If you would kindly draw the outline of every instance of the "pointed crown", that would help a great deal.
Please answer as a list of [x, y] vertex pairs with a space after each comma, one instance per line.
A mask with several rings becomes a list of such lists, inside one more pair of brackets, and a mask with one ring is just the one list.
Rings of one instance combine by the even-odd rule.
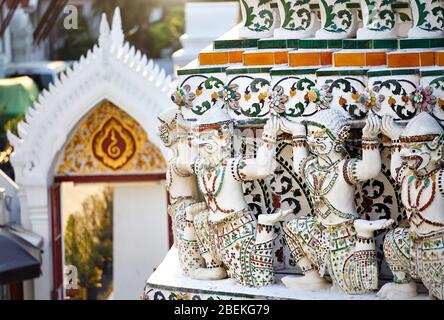
[[306, 126], [311, 125], [326, 129], [327, 129], [328, 133], [333, 140], [339, 139], [341, 134], [346, 128], [348, 132], [348, 130], [351, 122], [350, 118], [349, 118], [344, 115], [339, 111], [334, 109], [325, 109], [318, 112], [309, 120], [302, 121]]

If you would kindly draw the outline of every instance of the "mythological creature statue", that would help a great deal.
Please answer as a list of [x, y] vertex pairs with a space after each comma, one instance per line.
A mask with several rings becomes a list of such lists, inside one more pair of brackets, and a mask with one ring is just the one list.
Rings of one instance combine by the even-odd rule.
[[394, 282], [385, 284], [379, 292], [378, 296], [389, 299], [396, 299], [409, 298], [417, 295], [415, 280], [421, 280], [428, 290], [430, 295], [439, 299], [444, 299], [444, 172], [443, 163], [444, 131], [434, 118], [426, 112], [422, 112], [410, 121], [404, 130], [388, 117], [384, 117], [382, 121], [382, 132], [392, 139], [391, 172], [393, 177], [401, 187], [401, 200], [407, 212], [409, 226], [405, 228], [400, 227], [390, 231], [386, 236], [384, 243], [384, 253], [394, 277]]
[[327, 109], [318, 112], [311, 120], [303, 124], [282, 119], [282, 129], [293, 134], [293, 151], [294, 169], [303, 179], [309, 188], [313, 211], [312, 216], [304, 216], [290, 221], [284, 228], [285, 236], [293, 257], [305, 276], [300, 277], [285, 276], [281, 281], [289, 288], [305, 288], [311, 290], [326, 288], [330, 286], [323, 276], [328, 271], [335, 289], [350, 294], [362, 294], [378, 288], [378, 273], [374, 235], [374, 231], [386, 228], [394, 221], [385, 219], [374, 221], [358, 219], [354, 200], [356, 183], [376, 177], [380, 171], [381, 163], [377, 136], [380, 130], [380, 121], [376, 116], [370, 115], [363, 130], [362, 146], [363, 150], [362, 160], [348, 157], [344, 146], [350, 127], [350, 120], [334, 109]]
[[196, 181], [194, 174], [188, 172], [184, 173], [180, 172], [175, 165], [177, 158], [183, 154], [188, 154], [187, 132], [178, 125], [178, 121], [182, 116], [176, 106], [168, 109], [158, 116], [160, 137], [165, 146], [172, 150], [173, 156], [168, 165], [167, 174], [167, 189], [169, 193], [170, 203], [168, 210], [172, 220], [172, 228], [174, 239], [174, 243], [178, 250], [179, 254], [179, 260], [182, 272], [187, 275], [200, 267], [204, 266], [204, 261], [200, 253], [196, 237], [193, 223], [194, 211], [199, 208], [198, 195]]
[[208, 119], [203, 118], [193, 127], [194, 137], [190, 143], [198, 149], [192, 162], [184, 158], [179, 158], [176, 165], [179, 172], [196, 175], [199, 187], [205, 198], [205, 205], [198, 209], [207, 208], [195, 216], [194, 224], [200, 249], [206, 264], [206, 268], [200, 268], [191, 273], [192, 278], [203, 280], [214, 280], [224, 278], [228, 276], [235, 279], [240, 284], [257, 287], [271, 284], [274, 278], [273, 265], [273, 252], [274, 224], [282, 220], [290, 211], [280, 211], [276, 213], [259, 215], [257, 222], [244, 197], [242, 186], [244, 180], [248, 180], [264, 178], [274, 171], [275, 163], [274, 159], [276, 143], [276, 137], [279, 127], [277, 119], [271, 118], [264, 127], [263, 139], [264, 143], [258, 149], [256, 158], [248, 159], [240, 157], [236, 158], [231, 157], [233, 128], [230, 118], [222, 110], [218, 115], [216, 108]]

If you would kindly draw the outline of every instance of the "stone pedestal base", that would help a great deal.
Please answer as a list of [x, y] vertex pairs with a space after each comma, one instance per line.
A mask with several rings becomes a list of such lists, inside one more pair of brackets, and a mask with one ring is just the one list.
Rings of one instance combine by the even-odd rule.
[[[266, 287], [258, 288], [250, 288], [239, 285], [233, 279], [227, 279], [215, 281], [209, 281], [195, 280], [182, 275], [179, 266], [177, 253], [177, 249], [172, 248], [167, 255], [159, 267], [151, 276], [148, 280], [143, 294], [142, 299], [151, 300], [161, 300], [165, 299], [170, 300], [238, 300], [261, 299], [284, 299], [307, 300], [375, 300], [379, 299], [376, 294], [360, 295], [347, 295], [331, 290], [324, 290], [315, 292], [304, 290], [287, 289], [280, 280], [286, 274], [277, 274], [275, 284]], [[414, 299], [430, 299], [427, 295], [422, 294]]]

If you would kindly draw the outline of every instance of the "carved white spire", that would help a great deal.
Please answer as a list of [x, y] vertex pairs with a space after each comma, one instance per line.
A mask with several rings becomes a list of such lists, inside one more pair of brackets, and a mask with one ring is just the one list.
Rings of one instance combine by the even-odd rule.
[[105, 13], [103, 13], [101, 18], [100, 27], [99, 46], [102, 47], [104, 46], [105, 42], [109, 39], [110, 35], [110, 27]]
[[[124, 43], [124, 38], [120, 10], [116, 8], [113, 19], [111, 29], [105, 14], [101, 17], [99, 42], [76, 62], [51, 85], [48, 90], [43, 90], [33, 108], [28, 109], [25, 122], [21, 122], [18, 126], [18, 133], [7, 132], [8, 140], [14, 148], [14, 152], [11, 156], [11, 163], [17, 169], [16, 173], [22, 176], [30, 174], [32, 170], [44, 170], [49, 164], [51, 152], [60, 148], [52, 145], [60, 141], [53, 138], [67, 127], [55, 124], [70, 122], [74, 113], [78, 112], [86, 114], [98, 101], [92, 100], [95, 94], [105, 97], [116, 97], [122, 101], [130, 101], [123, 104], [129, 108], [136, 108], [135, 113], [143, 114], [144, 118], [151, 118], [171, 102], [166, 92], [175, 86], [171, 78], [167, 78], [158, 65], [128, 43]], [[31, 168], [26, 172], [19, 168]]]
[[111, 37], [113, 42], [118, 46], [122, 46], [124, 39], [124, 35], [122, 27], [122, 22], [121, 18], [120, 9], [119, 7], [116, 7], [113, 18], [112, 23]]

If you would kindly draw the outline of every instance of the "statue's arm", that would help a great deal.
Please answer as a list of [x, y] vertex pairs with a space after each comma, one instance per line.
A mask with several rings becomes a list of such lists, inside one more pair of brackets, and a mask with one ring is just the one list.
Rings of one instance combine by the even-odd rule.
[[297, 122], [291, 122], [285, 119], [281, 119], [281, 126], [282, 130], [291, 134], [292, 134], [293, 164], [293, 170], [300, 175], [301, 171], [309, 156], [310, 155], [307, 143], [307, 132], [305, 125]]
[[402, 176], [405, 173], [404, 166], [401, 159], [400, 152], [401, 146], [399, 140], [401, 134], [403, 129], [398, 125], [394, 121], [390, 116], [383, 116], [381, 123], [381, 130], [383, 134], [390, 138], [392, 142], [391, 153], [391, 160], [390, 169], [392, 177], [398, 182], [401, 174]]
[[380, 173], [382, 164], [379, 148], [379, 141], [377, 136], [380, 131], [381, 125], [379, 118], [376, 115], [370, 114], [366, 120], [366, 123], [363, 129], [362, 144], [363, 151], [362, 152], [362, 160], [357, 160], [352, 163], [351, 171], [355, 180], [362, 181], [373, 179]]
[[262, 136], [262, 145], [258, 148], [256, 158], [252, 159], [241, 159], [235, 163], [239, 177], [243, 180], [251, 180], [264, 178], [273, 173], [276, 167], [276, 162], [275, 158], [277, 139], [277, 133], [279, 129], [279, 120], [273, 116], [266, 123]]
[[197, 157], [197, 153], [196, 151], [187, 140], [187, 138], [183, 138], [183, 140], [179, 141], [177, 147], [177, 156], [175, 162], [172, 164], [176, 167], [174, 169], [179, 173], [184, 175], [189, 174], [194, 174], [194, 165], [196, 161]]

